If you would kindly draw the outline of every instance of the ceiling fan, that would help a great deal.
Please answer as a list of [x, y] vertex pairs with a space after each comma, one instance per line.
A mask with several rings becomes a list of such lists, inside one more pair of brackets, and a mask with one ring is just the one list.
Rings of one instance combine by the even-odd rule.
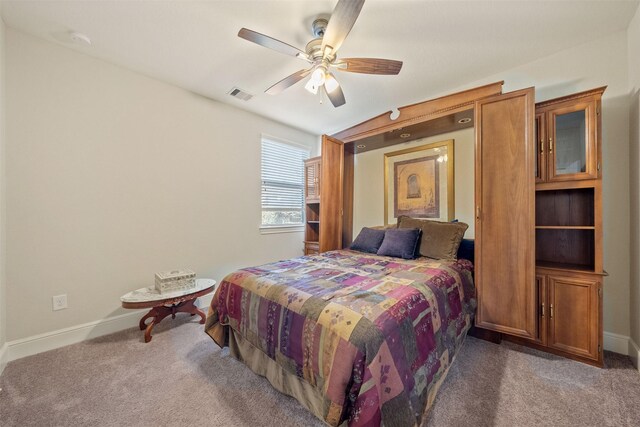
[[300, 70], [285, 78], [268, 88], [265, 92], [272, 95], [278, 94], [311, 74], [311, 76], [305, 87], [310, 93], [317, 94], [319, 89], [325, 92], [333, 105], [338, 107], [346, 103], [344, 93], [331, 70], [368, 74], [387, 75], [396, 75], [400, 72], [403, 62], [394, 60], [370, 58], [338, 58], [336, 54], [353, 26], [364, 4], [364, 0], [339, 0], [329, 20], [321, 18], [316, 19], [312, 25], [313, 34], [315, 38], [308, 43], [304, 51], [281, 41], [257, 32], [244, 28], [239, 31], [238, 36], [242, 38], [281, 53], [299, 58], [311, 64], [310, 68]]

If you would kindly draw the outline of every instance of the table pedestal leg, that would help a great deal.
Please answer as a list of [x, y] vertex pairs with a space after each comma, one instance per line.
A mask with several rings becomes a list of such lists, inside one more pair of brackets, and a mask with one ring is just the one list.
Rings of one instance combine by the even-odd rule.
[[195, 300], [190, 300], [183, 303], [181, 303], [179, 309], [175, 311], [182, 312], [186, 312], [191, 314], [191, 316], [198, 315], [201, 317], [200, 324], [205, 324], [206, 318], [205, 313], [200, 310], [195, 304]]
[[[191, 313], [191, 316], [198, 314], [201, 317], [200, 324], [204, 324], [206, 320], [206, 315], [194, 305], [195, 299], [190, 300], [169, 306], [163, 306], [154, 307], [140, 320], [139, 325], [140, 329], [145, 331], [145, 343], [150, 342], [152, 338], [151, 334], [154, 326], [161, 322], [166, 317], [170, 315], [175, 318], [176, 313], [181, 312]], [[152, 317], [152, 321], [148, 324], [146, 324], [146, 320]]]

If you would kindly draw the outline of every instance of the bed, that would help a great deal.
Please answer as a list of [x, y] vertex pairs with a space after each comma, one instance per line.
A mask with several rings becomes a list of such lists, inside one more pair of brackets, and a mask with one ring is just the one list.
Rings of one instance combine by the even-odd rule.
[[217, 289], [211, 304], [205, 330], [220, 347], [229, 346], [231, 354], [246, 364], [255, 372], [268, 378], [274, 387], [298, 400], [318, 417], [330, 425], [368, 426], [372, 425], [407, 426], [419, 424], [428, 411], [472, 323], [475, 304], [471, 262], [464, 259], [446, 261], [426, 258], [407, 260], [347, 250], [337, 250], [239, 270], [225, 277]]

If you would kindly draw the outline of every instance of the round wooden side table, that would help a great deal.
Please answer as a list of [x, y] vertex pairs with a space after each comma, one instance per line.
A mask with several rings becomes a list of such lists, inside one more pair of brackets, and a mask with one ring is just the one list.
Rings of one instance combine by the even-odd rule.
[[[200, 323], [204, 325], [206, 318], [205, 313], [198, 309], [194, 303], [198, 297], [211, 293], [215, 290], [216, 281], [211, 279], [196, 279], [196, 284], [194, 288], [166, 293], [162, 294], [153, 287], [140, 288], [121, 297], [122, 307], [128, 309], [152, 308], [140, 321], [139, 324], [140, 329], [145, 331], [145, 343], [150, 342], [152, 338], [151, 334], [153, 327], [159, 323], [166, 317], [170, 315], [175, 318], [176, 313], [181, 312], [191, 313], [191, 316], [198, 314], [201, 318]], [[147, 324], [145, 320], [152, 318], [151, 322]]]

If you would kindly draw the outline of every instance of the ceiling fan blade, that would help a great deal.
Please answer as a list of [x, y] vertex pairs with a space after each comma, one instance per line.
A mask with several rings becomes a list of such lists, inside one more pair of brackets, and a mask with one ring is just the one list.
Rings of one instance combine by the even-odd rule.
[[287, 55], [297, 57], [305, 60], [311, 62], [311, 61], [306, 53], [295, 47], [276, 39], [243, 27], [238, 33], [238, 37], [239, 37], [257, 44]]
[[[322, 51], [325, 57], [329, 54], [335, 54], [349, 33], [358, 17], [365, 0], [339, 0], [331, 16], [322, 40]], [[326, 47], [331, 49], [325, 50]]]
[[403, 63], [402, 61], [372, 58], [340, 58], [337, 64], [337, 69], [341, 71], [369, 74], [388, 75], [397, 75], [401, 70]]
[[307, 69], [305, 70], [300, 70], [292, 74], [273, 85], [264, 92], [271, 95], [275, 95], [280, 93], [289, 87], [293, 85], [307, 76], [313, 69]]
[[332, 74], [328, 73], [326, 77], [325, 84], [323, 85], [325, 92], [330, 100], [334, 107], [338, 107], [344, 105], [346, 102], [343, 92], [338, 82]]

